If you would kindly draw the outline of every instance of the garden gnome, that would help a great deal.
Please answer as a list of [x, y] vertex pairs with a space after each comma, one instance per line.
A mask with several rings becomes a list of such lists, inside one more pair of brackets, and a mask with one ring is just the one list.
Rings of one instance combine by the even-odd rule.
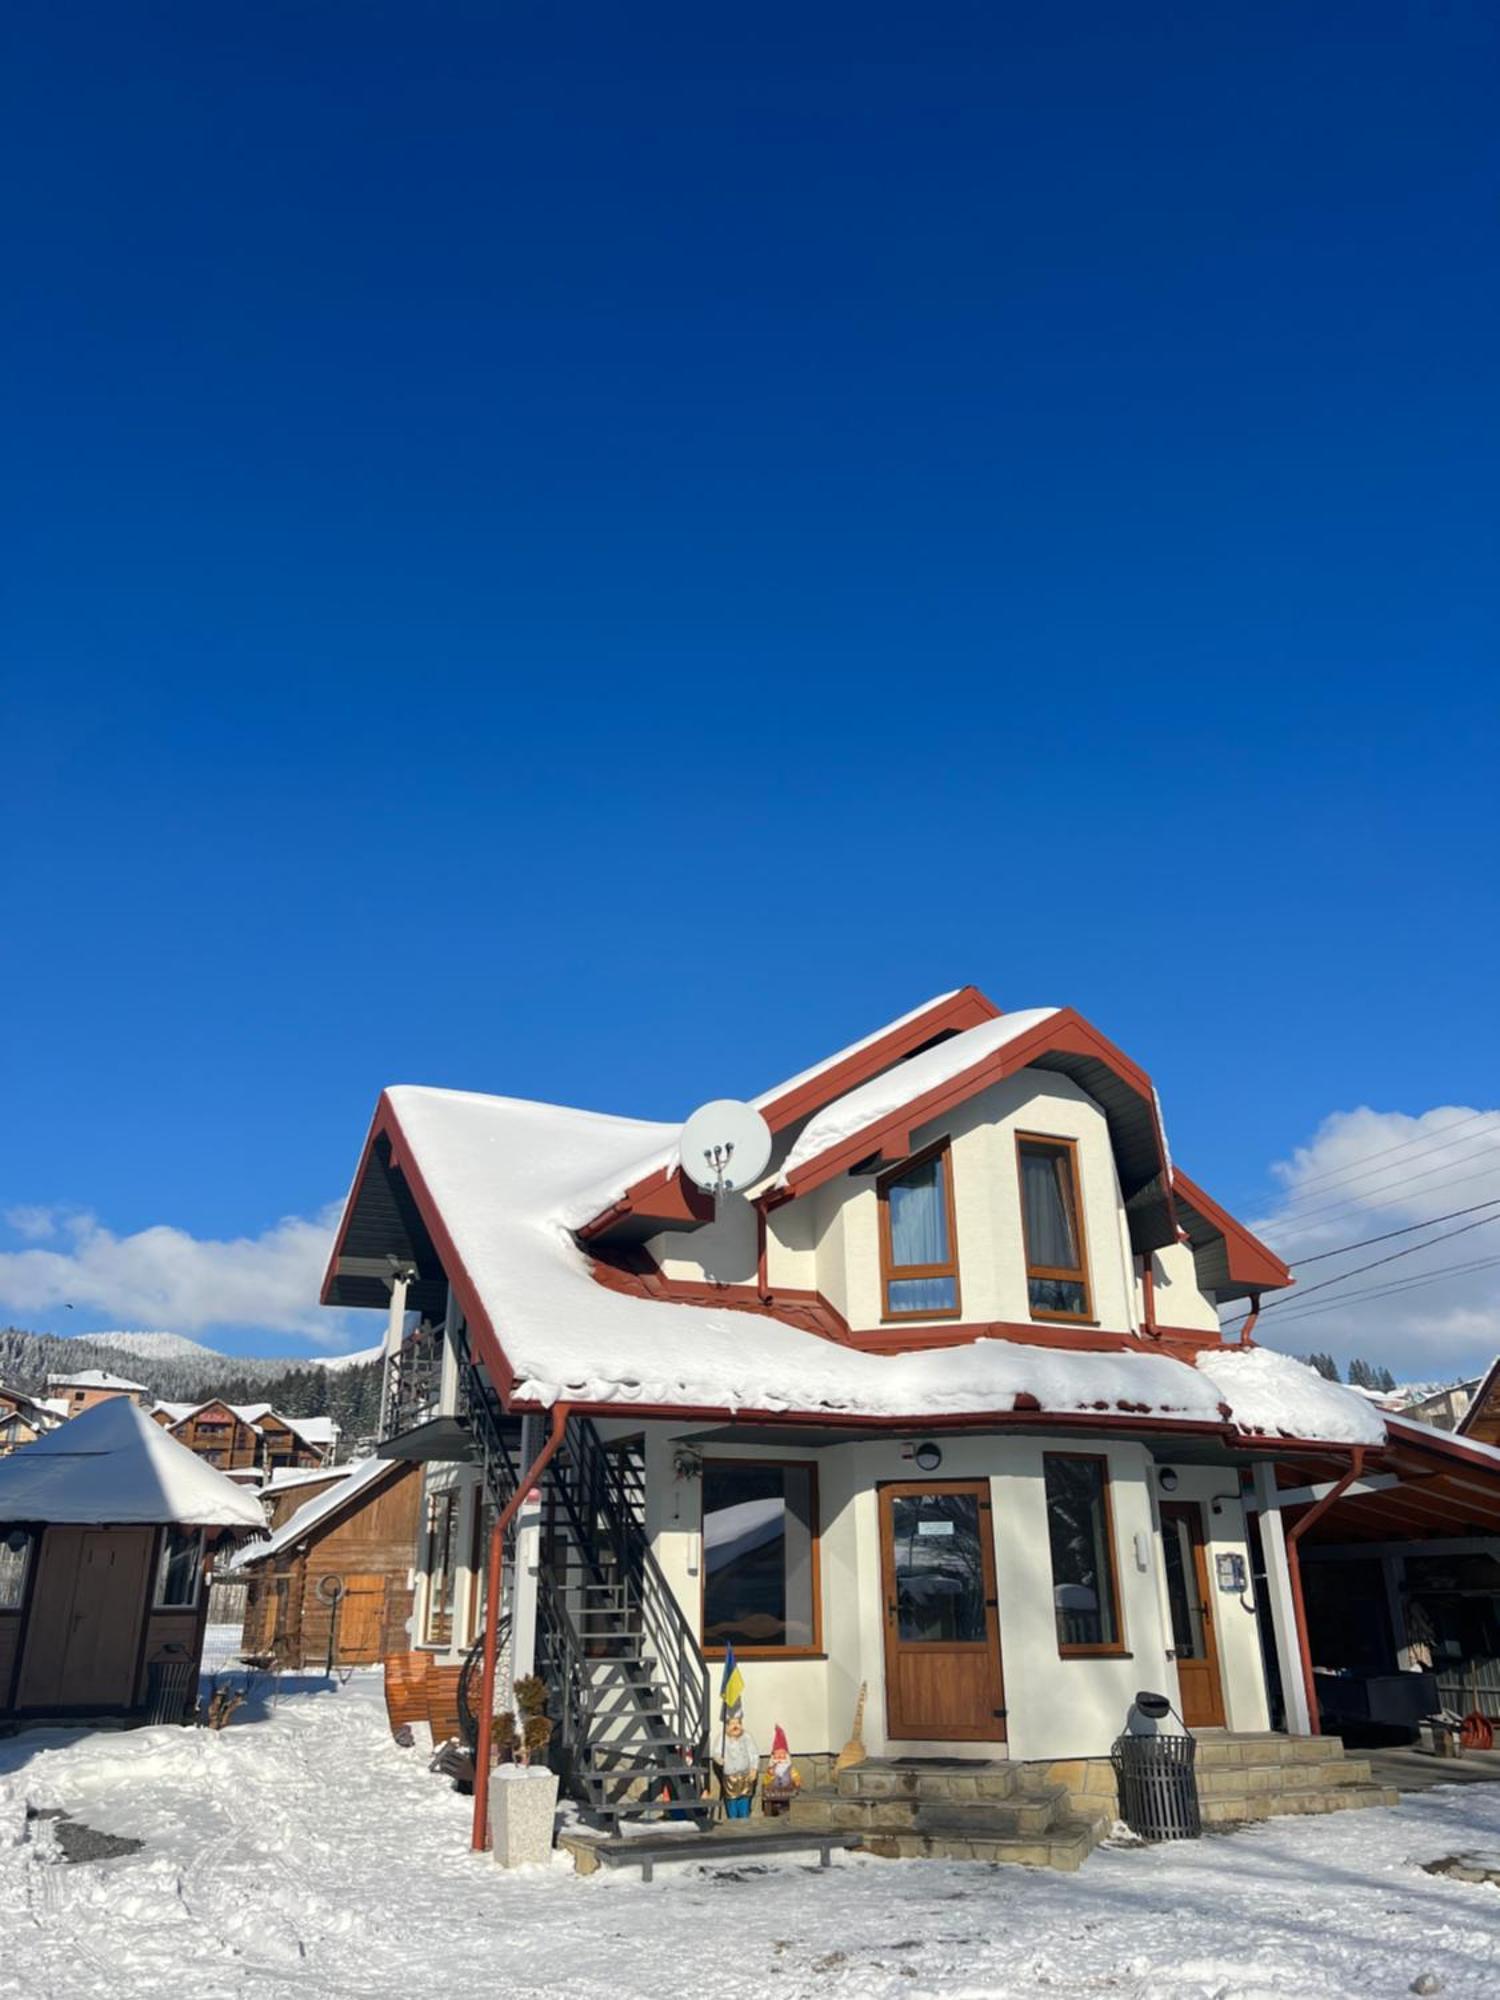
[[745, 1727], [742, 1709], [737, 1705], [730, 1711], [725, 1724], [725, 1737], [722, 1762], [723, 1784], [726, 1817], [732, 1819], [748, 1819], [759, 1770], [759, 1751]]
[[765, 1814], [775, 1816], [785, 1813], [802, 1782], [800, 1774], [792, 1764], [787, 1738], [781, 1725], [777, 1724], [774, 1731], [762, 1809]]

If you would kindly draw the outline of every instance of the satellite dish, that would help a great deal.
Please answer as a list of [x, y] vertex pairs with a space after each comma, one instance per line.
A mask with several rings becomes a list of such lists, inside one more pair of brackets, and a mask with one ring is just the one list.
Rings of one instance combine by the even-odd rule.
[[751, 1185], [763, 1175], [772, 1153], [772, 1135], [764, 1117], [749, 1104], [727, 1099], [710, 1101], [693, 1114], [682, 1128], [679, 1143], [682, 1171], [695, 1185], [718, 1195]]

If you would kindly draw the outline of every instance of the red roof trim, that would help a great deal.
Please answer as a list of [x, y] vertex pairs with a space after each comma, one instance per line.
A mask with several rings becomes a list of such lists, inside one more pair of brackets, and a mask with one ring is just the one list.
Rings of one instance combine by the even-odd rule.
[[[843, 1060], [786, 1089], [761, 1107], [773, 1134], [781, 1131], [865, 1082], [940, 1034], [959, 1032], [999, 1016], [1001, 1010], [971, 984], [885, 1032]], [[659, 1169], [628, 1188], [617, 1202], [576, 1232], [584, 1241], [602, 1232], [630, 1213], [643, 1212], [665, 1223], [711, 1220], [711, 1198], [703, 1196], [674, 1169]]]
[[1088, 1056], [1103, 1062], [1151, 1106], [1159, 1151], [1164, 1164], [1166, 1153], [1150, 1077], [1071, 1008], [1059, 1010], [1028, 1033], [985, 1056], [964, 1071], [911, 1100], [815, 1157], [786, 1177], [791, 1196], [805, 1195], [882, 1148], [882, 1141], [905, 1143], [910, 1132], [947, 1112], [993, 1084], [1027, 1067], [1040, 1056], [1055, 1050]]
[[1172, 1172], [1173, 1187], [1180, 1191], [1185, 1202], [1224, 1237], [1229, 1274], [1235, 1282], [1253, 1289], [1274, 1289], [1293, 1285], [1295, 1281], [1288, 1266], [1256, 1236], [1236, 1220], [1175, 1165]]
[[1485, 1404], [1500, 1378], [1500, 1356], [1496, 1357], [1481, 1380], [1468, 1407], [1455, 1426], [1455, 1435], [1467, 1435], [1472, 1425], [1483, 1413]]

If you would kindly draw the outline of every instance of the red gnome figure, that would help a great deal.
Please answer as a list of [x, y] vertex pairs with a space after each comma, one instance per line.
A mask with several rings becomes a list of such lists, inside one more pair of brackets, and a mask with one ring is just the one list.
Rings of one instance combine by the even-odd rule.
[[777, 1724], [774, 1731], [767, 1775], [762, 1794], [762, 1810], [766, 1815], [775, 1816], [785, 1813], [802, 1782], [800, 1774], [792, 1764], [787, 1738], [781, 1725]]

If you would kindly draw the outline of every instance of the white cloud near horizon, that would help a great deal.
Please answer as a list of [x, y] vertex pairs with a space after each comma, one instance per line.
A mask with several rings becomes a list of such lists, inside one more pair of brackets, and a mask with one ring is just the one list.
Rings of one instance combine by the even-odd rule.
[[69, 1305], [79, 1314], [104, 1314], [113, 1327], [165, 1328], [191, 1336], [215, 1328], [301, 1334], [333, 1352], [369, 1341], [369, 1316], [332, 1311], [318, 1304], [319, 1289], [342, 1205], [335, 1200], [312, 1217], [285, 1216], [256, 1236], [224, 1240], [197, 1238], [182, 1229], [162, 1223], [119, 1237], [90, 1213], [26, 1205], [5, 1211], [4, 1222], [27, 1247], [0, 1251], [0, 1311], [18, 1324], [34, 1324], [36, 1315], [46, 1315], [56, 1332], [84, 1332], [84, 1327], [60, 1323]]
[[[1451, 1104], [1416, 1115], [1361, 1108], [1330, 1114], [1309, 1141], [1271, 1169], [1283, 1192], [1272, 1210], [1250, 1225], [1288, 1261], [1321, 1257], [1297, 1271], [1298, 1287], [1266, 1306], [1255, 1337], [1291, 1353], [1326, 1351], [1345, 1361], [1359, 1354], [1406, 1382], [1449, 1380], [1482, 1372], [1500, 1351], [1500, 1111]], [[1434, 1227], [1334, 1256], [1326, 1253], [1420, 1223]], [[1384, 1257], [1389, 1261], [1312, 1295], [1312, 1288]]]

